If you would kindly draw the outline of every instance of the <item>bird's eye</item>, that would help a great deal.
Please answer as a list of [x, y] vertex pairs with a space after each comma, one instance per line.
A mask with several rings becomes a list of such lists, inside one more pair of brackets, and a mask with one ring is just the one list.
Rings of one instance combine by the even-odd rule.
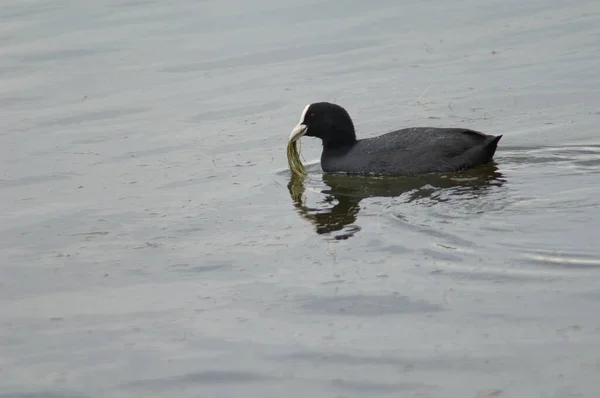
[[313, 113], [309, 114], [309, 119], [314, 119], [315, 115], [316, 114]]

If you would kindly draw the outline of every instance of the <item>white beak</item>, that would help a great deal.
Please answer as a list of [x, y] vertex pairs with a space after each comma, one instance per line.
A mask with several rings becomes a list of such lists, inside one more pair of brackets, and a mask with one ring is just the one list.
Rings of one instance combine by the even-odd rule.
[[307, 130], [307, 126], [304, 124], [299, 123], [295, 128], [294, 128], [289, 137], [289, 142], [294, 142], [296, 141], [305, 134]]

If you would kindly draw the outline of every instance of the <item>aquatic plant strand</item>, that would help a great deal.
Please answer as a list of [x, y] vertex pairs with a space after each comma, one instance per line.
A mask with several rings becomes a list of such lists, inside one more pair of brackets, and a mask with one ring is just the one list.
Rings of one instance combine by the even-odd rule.
[[296, 140], [288, 143], [287, 150], [288, 165], [292, 174], [296, 176], [303, 177], [307, 175], [307, 171], [302, 163], [300, 156], [300, 140]]

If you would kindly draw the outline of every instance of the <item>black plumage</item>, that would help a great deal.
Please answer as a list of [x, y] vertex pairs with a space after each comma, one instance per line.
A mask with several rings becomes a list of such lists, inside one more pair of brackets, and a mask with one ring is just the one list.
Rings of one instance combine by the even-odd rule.
[[323, 151], [321, 157], [321, 166], [324, 172], [331, 173], [389, 175], [415, 175], [436, 172], [451, 172], [466, 169], [490, 162], [494, 156], [498, 143], [502, 136], [494, 136], [463, 128], [417, 127], [401, 129], [371, 138], [357, 139], [352, 120], [346, 110], [339, 105], [326, 102], [321, 102], [308, 105], [304, 110], [301, 119], [289, 139], [294, 141], [304, 135], [320, 138], [323, 143]]

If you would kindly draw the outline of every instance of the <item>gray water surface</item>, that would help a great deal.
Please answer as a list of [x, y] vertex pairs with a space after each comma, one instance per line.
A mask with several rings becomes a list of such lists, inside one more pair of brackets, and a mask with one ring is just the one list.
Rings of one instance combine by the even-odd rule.
[[[125, 397], [600, 397], [600, 106], [600, 4], [596, 1], [377, 1], [126, 1], [8, 0], [0, 11], [0, 397], [53, 398]], [[494, 164], [457, 174], [385, 179], [323, 175], [317, 162], [321, 143], [303, 138], [303, 155], [311, 166], [308, 181], [290, 180], [285, 157], [286, 140], [307, 102], [334, 101], [349, 109], [361, 138], [408, 126], [463, 126], [503, 136]]]

